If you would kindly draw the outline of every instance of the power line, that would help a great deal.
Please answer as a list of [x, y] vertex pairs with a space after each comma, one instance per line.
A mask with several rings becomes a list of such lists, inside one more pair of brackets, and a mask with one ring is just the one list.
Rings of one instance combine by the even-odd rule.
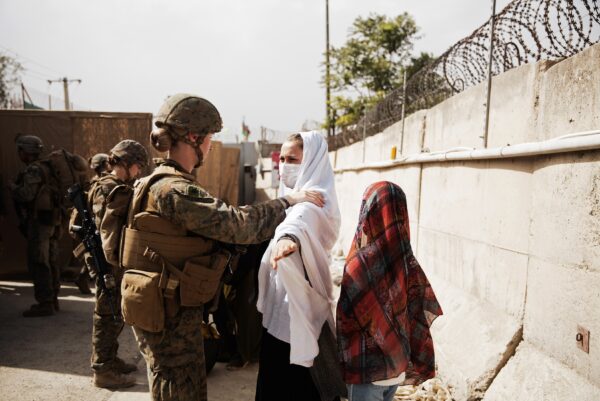
[[27, 71], [32, 72], [40, 76], [42, 76], [46, 78], [46, 79], [55, 77], [55, 75], [51, 75], [44, 72], [29, 68], [30, 67], [24, 67], [24, 70]]
[[19, 73], [21, 73], [23, 75], [33, 78], [45, 81], [47, 81], [49, 77], [48, 75], [42, 74], [34, 70], [25, 69]]
[[41, 67], [53, 72], [57, 74], [62, 74], [60, 72], [54, 69], [36, 61], [28, 57], [22, 55], [13, 50], [2, 45], [0, 45], [0, 48], [4, 49], [4, 50], [9, 52], [12, 53], [19, 58], [26, 60]]

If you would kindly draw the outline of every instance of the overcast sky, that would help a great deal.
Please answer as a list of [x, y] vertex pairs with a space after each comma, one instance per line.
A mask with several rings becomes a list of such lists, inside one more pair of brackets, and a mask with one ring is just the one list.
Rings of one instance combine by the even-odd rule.
[[[260, 126], [287, 131], [298, 130], [305, 120], [322, 121], [325, 113], [324, 90], [320, 84], [325, 38], [325, 0], [15, 0], [0, 0], [0, 51], [10, 50], [18, 53], [20, 62], [27, 68], [23, 80], [26, 86], [38, 91], [62, 97], [62, 85], [49, 86], [45, 80], [63, 77], [82, 78], [82, 85], [71, 85], [71, 102], [88, 110], [111, 111], [156, 112], [167, 95], [182, 91], [197, 94], [211, 100], [221, 112], [227, 132], [231, 135], [239, 133], [243, 116], [256, 138]], [[330, 0], [330, 25], [331, 45], [337, 46], [344, 44], [350, 26], [356, 17], [376, 13], [394, 16], [406, 11], [414, 17], [423, 37], [416, 42], [415, 51], [428, 51], [438, 55], [458, 40], [469, 34], [490, 16], [492, 0]], [[497, 9], [501, 10], [510, 0], [498, 0]]]

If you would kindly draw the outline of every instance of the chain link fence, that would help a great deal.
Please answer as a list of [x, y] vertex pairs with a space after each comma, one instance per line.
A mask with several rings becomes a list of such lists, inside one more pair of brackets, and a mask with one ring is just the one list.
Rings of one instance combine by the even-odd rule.
[[[545, 59], [554, 60], [569, 57], [600, 41], [600, 0], [514, 0], [495, 16], [493, 35], [492, 74], [496, 75], [524, 64]], [[417, 110], [429, 108], [458, 93], [487, 79], [490, 57], [489, 53], [491, 28], [489, 20], [470, 35], [457, 42], [438, 58], [408, 79], [406, 83], [406, 90], [399, 88], [393, 91], [375, 106], [368, 110], [355, 125], [345, 127], [329, 138], [329, 149], [334, 150], [380, 132], [403, 118], [403, 102], [405, 116]]]

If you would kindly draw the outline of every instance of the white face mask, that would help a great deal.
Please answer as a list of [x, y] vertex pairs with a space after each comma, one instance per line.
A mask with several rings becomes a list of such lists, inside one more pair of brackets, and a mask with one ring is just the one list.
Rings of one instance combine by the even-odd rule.
[[301, 164], [296, 164], [282, 163], [280, 166], [281, 179], [285, 186], [289, 188], [294, 188], [296, 184], [299, 175]]

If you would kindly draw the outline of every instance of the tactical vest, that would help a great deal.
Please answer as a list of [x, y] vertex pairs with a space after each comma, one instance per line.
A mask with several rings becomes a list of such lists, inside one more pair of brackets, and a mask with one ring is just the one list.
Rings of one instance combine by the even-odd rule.
[[188, 176], [169, 166], [158, 166], [151, 175], [137, 182], [135, 187], [132, 201], [128, 212], [127, 223], [122, 236], [121, 266], [127, 269], [132, 268], [153, 271], [162, 271], [161, 263], [155, 262], [143, 254], [147, 247], [158, 253], [167, 261], [178, 269], [183, 269], [185, 263], [188, 259], [213, 253], [216, 245], [215, 241], [197, 236], [189, 236], [185, 229], [161, 217], [158, 212], [156, 201], [150, 192], [151, 185], [162, 179], [172, 178], [190, 180]]
[[125, 322], [151, 332], [163, 331], [164, 323], [164, 304], [168, 315], [175, 313], [179, 306], [200, 306], [212, 300], [219, 289], [221, 277], [231, 258], [231, 254], [226, 250], [220, 248], [217, 242], [203, 237], [190, 235], [185, 229], [161, 217], [158, 211], [156, 200], [150, 192], [151, 186], [162, 179], [192, 180], [192, 176], [182, 173], [172, 167], [163, 165], [156, 168], [152, 174], [136, 183], [126, 223], [121, 236], [120, 265], [125, 271], [122, 287], [122, 309]]
[[60, 192], [55, 182], [51, 167], [43, 160], [32, 162], [39, 168], [42, 173], [42, 181], [35, 198], [31, 206], [31, 215], [42, 224], [55, 226], [60, 225], [65, 212], [61, 207]]

